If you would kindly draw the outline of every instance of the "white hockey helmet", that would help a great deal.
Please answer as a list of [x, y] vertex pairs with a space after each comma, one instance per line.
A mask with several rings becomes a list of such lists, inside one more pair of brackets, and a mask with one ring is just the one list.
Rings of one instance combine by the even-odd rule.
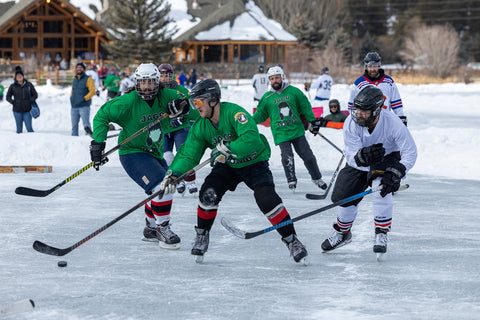
[[134, 75], [135, 81], [135, 88], [139, 96], [144, 100], [149, 100], [154, 99], [158, 92], [159, 88], [159, 84], [160, 74], [158, 69], [156, 65], [152, 63], [144, 63], [139, 65], [135, 71]]
[[270, 67], [267, 72], [267, 74], [269, 78], [274, 75], [281, 75], [282, 79], [286, 78], [285, 77], [284, 71], [283, 71], [282, 67], [277, 65], [277, 66]]

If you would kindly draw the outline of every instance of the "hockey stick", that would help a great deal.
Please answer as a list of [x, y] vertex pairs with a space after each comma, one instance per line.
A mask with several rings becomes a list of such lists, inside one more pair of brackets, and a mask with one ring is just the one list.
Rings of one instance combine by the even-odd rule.
[[319, 135], [325, 140], [332, 146], [336, 149], [341, 153], [343, 154], [342, 150], [338, 147], [332, 142], [321, 133], [319, 131], [318, 134]]
[[5, 316], [14, 314], [28, 311], [32, 310], [35, 306], [35, 304], [33, 300], [29, 299], [25, 299], [20, 301], [19, 301], [5, 305], [0, 306], [0, 316]]
[[[251, 232], [247, 232], [240, 229], [236, 227], [232, 224], [227, 219], [223, 218], [221, 220], [221, 224], [230, 232], [234, 235], [240, 238], [245, 239], [249, 239], [280, 228], [293, 223], [293, 222], [301, 220], [316, 214], [338, 206], [349, 202], [381, 190], [382, 186], [381, 185], [374, 189], [369, 189], [365, 191], [330, 204], [321, 208], [317, 209], [280, 223], [264, 229], [257, 231]], [[400, 186], [399, 191], [406, 189], [410, 186], [407, 184]]]
[[[50, 246], [46, 244], [36, 240], [33, 244], [33, 248], [38, 252], [50, 255], [59, 256], [63, 256], [72, 251], [91, 239], [99, 234], [111, 226], [127, 216], [134, 211], [139, 208], [152, 199], [158, 196], [163, 196], [164, 192], [163, 190], [159, 190], [148, 197], [123, 213], [100, 228], [81, 240], [74, 244], [69, 247], [62, 249]], [[173, 183], [177, 184], [188, 176], [194, 173], [211, 162], [209, 158], [192, 169], [178, 177]]]
[[336, 169], [333, 174], [328, 186], [324, 194], [317, 194], [307, 193], [306, 196], [307, 199], [318, 200], [322, 200], [326, 198], [329, 192], [330, 188], [331, 188], [336, 177], [339, 171], [344, 158], [344, 157], [343, 153], [342, 156], [338, 164]]
[[[47, 196], [61, 187], [75, 178], [79, 175], [87, 170], [93, 166], [95, 162], [91, 162], [58, 184], [51, 188], [47, 190], [42, 190], [25, 187], [18, 187], [15, 189], [15, 193], [21, 195], [37, 197], [43, 197]], [[145, 127], [139, 130], [135, 133], [121, 142], [119, 144], [108, 151], [103, 155], [104, 158], [111, 154], [135, 138], [139, 136], [145, 132], [150, 130], [162, 120], [169, 115], [165, 113], [162, 117], [152, 122]]]
[[[85, 126], [84, 129], [89, 136], [92, 137], [93, 135], [93, 133], [91, 129], [89, 128], [91, 127]], [[116, 134], [109, 135], [105, 138], [108, 138], [106, 139], [119, 136], [120, 133], [116, 133]], [[110, 130], [108, 131], [112, 131], [114, 130]]]

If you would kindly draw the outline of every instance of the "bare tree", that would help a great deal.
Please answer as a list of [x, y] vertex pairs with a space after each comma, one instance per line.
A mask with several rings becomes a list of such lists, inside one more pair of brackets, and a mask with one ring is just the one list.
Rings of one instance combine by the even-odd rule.
[[403, 48], [400, 52], [400, 56], [404, 59], [406, 63], [412, 66], [417, 66], [423, 69], [430, 75], [444, 78], [452, 74], [452, 71], [455, 70], [458, 64], [459, 42], [459, 38], [454, 29], [448, 26], [442, 26], [438, 25], [428, 26], [421, 24], [418, 28], [414, 28], [406, 39]]

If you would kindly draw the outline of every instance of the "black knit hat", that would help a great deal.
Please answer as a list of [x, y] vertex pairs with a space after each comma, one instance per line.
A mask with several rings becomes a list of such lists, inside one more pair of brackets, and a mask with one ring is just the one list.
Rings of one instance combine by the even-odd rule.
[[84, 72], [86, 70], [86, 66], [85, 63], [81, 62], [78, 62], [76, 65], [77, 68], [79, 65], [84, 69]]
[[15, 69], [15, 79], [17, 75], [18, 74], [22, 74], [20, 75], [24, 76], [24, 73], [21, 67], [20, 66], [16, 66]]

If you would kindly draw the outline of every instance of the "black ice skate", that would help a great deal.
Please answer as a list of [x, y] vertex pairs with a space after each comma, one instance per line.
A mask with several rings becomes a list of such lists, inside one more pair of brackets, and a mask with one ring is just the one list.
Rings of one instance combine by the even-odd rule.
[[295, 234], [292, 234], [284, 238], [282, 238], [282, 240], [286, 245], [290, 252], [290, 254], [293, 258], [295, 262], [300, 263], [307, 265], [308, 263], [306, 259], [308, 253], [304, 245], [300, 242]]
[[387, 232], [389, 231], [380, 228], [376, 228], [375, 231], [375, 243], [373, 247], [373, 252], [375, 252], [377, 257], [377, 260], [380, 260], [387, 251], [387, 245], [388, 237]]
[[153, 228], [146, 226], [143, 231], [143, 236], [142, 240], [148, 242], [158, 242], [158, 240], [156, 234], [156, 228]]
[[313, 183], [320, 188], [324, 190], [327, 189], [327, 184], [320, 178], [321, 179], [312, 180]]
[[204, 254], [207, 252], [209, 243], [209, 231], [205, 229], [201, 229], [195, 226], [196, 236], [195, 242], [191, 251], [191, 254], [195, 256], [195, 260], [198, 264], [203, 262]]
[[184, 181], [180, 181], [178, 185], [177, 186], [177, 192], [180, 194], [184, 195], [185, 189], [186, 191], [186, 186]]
[[297, 181], [290, 181], [289, 183], [288, 181], [288, 186], [291, 191], [292, 189], [292, 192], [296, 192], [295, 191], [297, 185]]
[[180, 248], [180, 238], [170, 229], [169, 220], [162, 222], [162, 224], [158, 225], [157, 224], [156, 232], [156, 236], [159, 242], [159, 245], [161, 248], [175, 250]]
[[333, 227], [335, 230], [330, 237], [325, 240], [322, 244], [321, 247], [323, 251], [330, 251], [345, 245], [351, 242], [352, 240], [352, 234], [350, 230], [346, 233], [343, 233], [340, 229], [337, 224], [334, 224]]

